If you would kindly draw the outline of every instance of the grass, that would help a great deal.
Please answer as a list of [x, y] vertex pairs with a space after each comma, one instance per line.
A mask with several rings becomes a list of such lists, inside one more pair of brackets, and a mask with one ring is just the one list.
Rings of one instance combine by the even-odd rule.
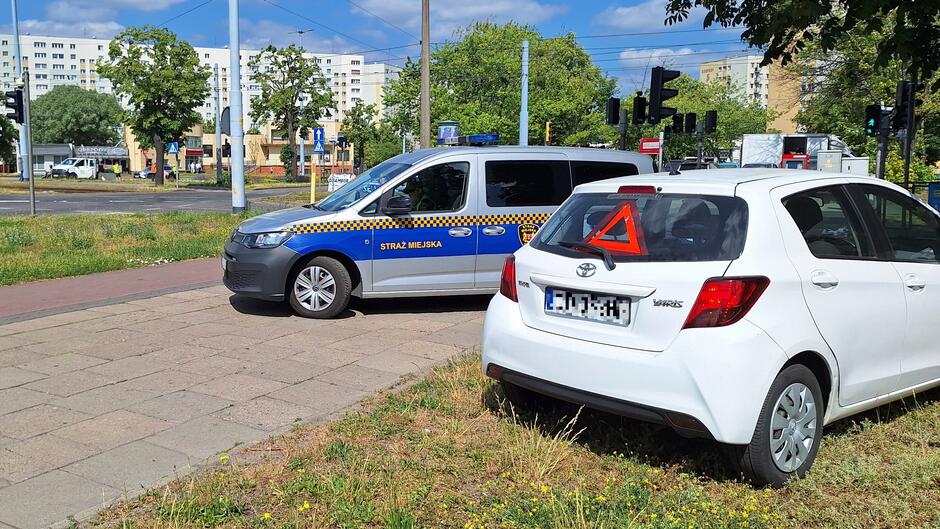
[[[120, 180], [83, 180], [43, 179], [37, 177], [35, 181], [35, 188], [37, 192], [48, 192], [52, 191], [65, 192], [151, 192], [172, 189], [169, 185], [162, 188], [155, 186], [150, 179], [136, 179], [126, 175]], [[17, 179], [0, 179], [0, 194], [21, 194], [28, 193], [29, 186], [28, 182], [21, 182]]]
[[155, 214], [70, 215], [29, 217], [23, 216], [0, 216], [0, 285], [86, 274], [105, 271], [146, 266], [166, 262], [202, 257], [218, 256], [225, 241], [235, 226], [251, 214], [236, 216], [225, 213], [184, 213], [175, 212]]
[[[274, 208], [286, 208], [310, 204], [310, 194], [309, 189], [301, 191], [296, 191], [281, 195], [255, 198], [252, 202], [264, 204], [266, 206]], [[318, 200], [324, 196], [321, 192], [318, 196]]]
[[392, 529], [443, 528], [647, 528], [652, 529], [721, 528], [940, 528], [940, 403], [932, 400], [910, 401], [831, 425], [814, 468], [807, 478], [779, 490], [757, 489], [736, 480], [725, 468], [720, 446], [708, 442], [685, 440], [665, 429], [594, 412], [563, 409], [537, 417], [507, 408], [496, 385], [481, 375], [477, 355], [469, 355], [435, 371], [411, 388], [378, 396], [364, 410], [327, 425], [300, 427], [249, 451], [224, 455], [213, 469], [105, 510], [92, 524], [123, 528], [387, 528]]

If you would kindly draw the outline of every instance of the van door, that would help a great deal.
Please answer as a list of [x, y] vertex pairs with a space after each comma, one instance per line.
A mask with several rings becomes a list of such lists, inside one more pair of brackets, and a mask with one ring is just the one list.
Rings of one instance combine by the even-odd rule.
[[506, 256], [513, 253], [532, 238], [538, 229], [572, 192], [571, 174], [567, 156], [560, 153], [539, 153], [535, 159], [532, 154], [494, 154], [479, 154], [477, 187], [478, 223], [475, 286], [479, 288], [498, 288], [502, 266]]
[[392, 196], [409, 196], [413, 210], [406, 215], [386, 216], [379, 210], [374, 222], [373, 251], [373, 292], [455, 290], [473, 288], [476, 250], [476, 196], [475, 187], [471, 185], [474, 157], [464, 157], [441, 160], [406, 177], [385, 193], [379, 203], [384, 205]]

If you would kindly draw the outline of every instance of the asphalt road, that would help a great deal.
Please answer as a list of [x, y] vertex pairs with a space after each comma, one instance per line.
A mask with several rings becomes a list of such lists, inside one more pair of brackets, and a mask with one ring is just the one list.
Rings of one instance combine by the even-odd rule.
[[[231, 193], [227, 190], [198, 190], [147, 193], [143, 192], [81, 193], [43, 192], [36, 194], [37, 213], [129, 213], [175, 211], [231, 211]], [[29, 214], [29, 198], [27, 194], [0, 194], [0, 215]], [[256, 198], [287, 194], [298, 190], [298, 188], [278, 188], [248, 191], [249, 206]], [[257, 204], [264, 209], [271, 209], [261, 204]]]

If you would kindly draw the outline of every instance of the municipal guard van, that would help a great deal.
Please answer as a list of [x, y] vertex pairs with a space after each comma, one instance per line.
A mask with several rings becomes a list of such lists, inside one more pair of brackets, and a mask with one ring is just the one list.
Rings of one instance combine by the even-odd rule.
[[235, 293], [271, 301], [287, 300], [299, 315], [316, 318], [331, 318], [345, 310], [352, 296], [366, 298], [496, 293], [499, 287], [501, 269], [506, 256], [528, 242], [540, 227], [578, 184], [609, 178], [654, 172], [649, 156], [630, 152], [584, 148], [502, 146], [498, 147], [457, 147], [424, 149], [396, 156], [368, 170], [316, 204], [273, 212], [241, 222], [227, 243], [221, 260], [225, 285]]

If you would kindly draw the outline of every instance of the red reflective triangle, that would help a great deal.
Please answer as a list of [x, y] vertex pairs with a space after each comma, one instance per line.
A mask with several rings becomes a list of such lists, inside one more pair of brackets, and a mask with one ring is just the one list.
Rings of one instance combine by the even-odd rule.
[[[599, 246], [613, 252], [635, 255], [645, 255], [647, 251], [642, 232], [636, 224], [637, 208], [635, 200], [628, 200], [623, 202], [619, 209], [612, 210], [585, 238], [585, 243]], [[610, 233], [621, 221], [624, 223], [627, 240], [606, 240], [601, 238]], [[616, 235], [610, 234], [611, 238]]]

